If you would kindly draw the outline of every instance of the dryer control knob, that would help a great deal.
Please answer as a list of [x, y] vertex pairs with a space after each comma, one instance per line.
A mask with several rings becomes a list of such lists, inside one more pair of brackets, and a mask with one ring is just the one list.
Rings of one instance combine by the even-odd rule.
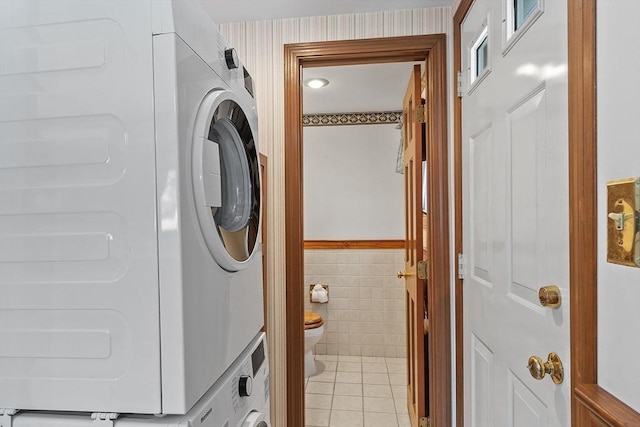
[[229, 69], [234, 69], [238, 68], [239, 64], [239, 59], [235, 49], [234, 48], [230, 48], [225, 50], [225, 58], [226, 64]]
[[247, 397], [251, 395], [252, 391], [252, 377], [250, 376], [240, 376], [239, 381], [239, 395], [242, 397]]

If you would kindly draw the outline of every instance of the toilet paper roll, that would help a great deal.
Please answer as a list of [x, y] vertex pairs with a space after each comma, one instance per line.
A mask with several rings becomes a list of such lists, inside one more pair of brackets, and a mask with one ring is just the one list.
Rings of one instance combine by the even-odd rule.
[[320, 303], [327, 303], [328, 301], [328, 293], [326, 289], [320, 284], [317, 284], [313, 287], [311, 297], [311, 302]]

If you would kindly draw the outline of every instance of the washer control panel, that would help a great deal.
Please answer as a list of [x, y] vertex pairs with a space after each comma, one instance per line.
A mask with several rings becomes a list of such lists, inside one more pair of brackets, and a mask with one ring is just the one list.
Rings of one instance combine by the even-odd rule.
[[[270, 427], [269, 415], [269, 376], [265, 334], [258, 335], [220, 379], [204, 396], [181, 422], [189, 422], [182, 424], [177, 423], [174, 425], [191, 425], [201, 427]], [[162, 425], [166, 426], [169, 418], [165, 418]], [[258, 359], [260, 366], [254, 371]]]

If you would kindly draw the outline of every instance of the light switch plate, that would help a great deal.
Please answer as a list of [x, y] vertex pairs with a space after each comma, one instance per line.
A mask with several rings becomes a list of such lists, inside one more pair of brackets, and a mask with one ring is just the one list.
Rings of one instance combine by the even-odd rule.
[[613, 263], [629, 266], [640, 267], [640, 178], [635, 177], [607, 182], [607, 261]]

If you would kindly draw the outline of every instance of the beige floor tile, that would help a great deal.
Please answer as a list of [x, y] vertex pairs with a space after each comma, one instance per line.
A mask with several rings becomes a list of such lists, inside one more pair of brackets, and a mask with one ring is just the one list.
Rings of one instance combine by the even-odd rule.
[[319, 394], [332, 395], [334, 390], [334, 382], [309, 382], [306, 389], [306, 393], [311, 394]]
[[395, 414], [376, 413], [364, 412], [364, 427], [398, 427], [397, 419]]
[[363, 411], [363, 398], [360, 396], [344, 396], [334, 395], [331, 409], [334, 411], [336, 410], [357, 411]]
[[332, 395], [328, 394], [315, 394], [305, 393], [305, 407], [312, 409], [331, 409], [332, 399]]
[[363, 427], [363, 412], [349, 411], [332, 411], [329, 425], [332, 427]]
[[360, 362], [362, 361], [362, 357], [360, 356], [354, 356], [344, 355], [340, 355], [339, 357], [339, 361], [342, 362]]
[[362, 372], [377, 373], [387, 373], [387, 365], [384, 363], [364, 363], [363, 361], [362, 366]]
[[391, 385], [392, 393], [393, 397], [396, 398], [406, 398], [407, 394], [407, 387], [403, 385]]
[[392, 385], [405, 385], [407, 384], [407, 380], [405, 375], [401, 374], [389, 374], [389, 378], [391, 386]]
[[338, 360], [338, 356], [336, 355], [316, 355], [315, 358], [315, 360], [320, 361], [331, 361], [335, 362]]
[[335, 383], [353, 383], [362, 384], [362, 374], [359, 372], [337, 372], [335, 379]]
[[362, 364], [359, 362], [347, 362], [339, 361], [337, 365], [337, 369], [336, 370], [340, 372], [361, 372], [362, 370]]
[[336, 371], [337, 363], [338, 362], [332, 361], [320, 361], [316, 360], [315, 363], [316, 363], [316, 367], [319, 372], [330, 371]]
[[363, 373], [363, 384], [390, 384], [388, 374], [384, 373]]
[[321, 372], [316, 375], [309, 378], [310, 383], [315, 382], [333, 382], [335, 381], [336, 373], [335, 371], [323, 371], [325, 372]]
[[329, 422], [331, 411], [324, 409], [305, 409], [305, 422], [307, 425], [314, 426], [322, 427], [329, 426]]
[[383, 357], [363, 356], [362, 358], [362, 362], [365, 363], [386, 363], [386, 359]]
[[362, 384], [339, 383], [335, 383], [335, 388], [333, 394], [336, 396], [362, 396], [363, 393], [362, 388]]
[[396, 414], [395, 406], [393, 399], [388, 398], [374, 397], [364, 397], [364, 412], [389, 413]]
[[383, 397], [391, 399], [392, 397], [392, 393], [390, 385], [383, 384], [379, 385], [380, 384], [363, 384], [363, 396], [374, 397]]
[[385, 358], [387, 364], [406, 364], [406, 359], [404, 358], [392, 358], [386, 357], [388, 358]]

